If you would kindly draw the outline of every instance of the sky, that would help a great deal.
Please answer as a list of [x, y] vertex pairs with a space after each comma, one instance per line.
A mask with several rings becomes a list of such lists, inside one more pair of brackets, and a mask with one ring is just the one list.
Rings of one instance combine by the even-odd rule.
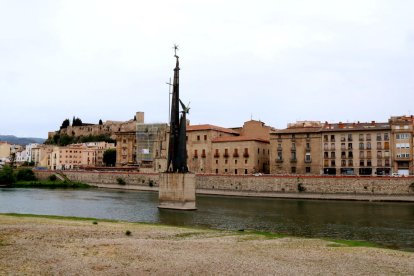
[[300, 120], [315, 120], [325, 122], [386, 121], [390, 116], [414, 114], [414, 1], [410, 0], [268, 0], [247, 1], [241, 0], [178, 0], [172, 1], [108, 0], [0, 0], [0, 134], [46, 138], [48, 131], [57, 130], [65, 118], [79, 117], [85, 123], [98, 123], [99, 119], [122, 121], [132, 119], [137, 111], [144, 111], [146, 123], [168, 122], [168, 103], [169, 87], [166, 83], [172, 77], [175, 64], [173, 45], [179, 44], [180, 68], [180, 98], [191, 107], [188, 118], [192, 124], [211, 124], [227, 127], [236, 127], [251, 119], [260, 120], [274, 128], [285, 128], [287, 124]]

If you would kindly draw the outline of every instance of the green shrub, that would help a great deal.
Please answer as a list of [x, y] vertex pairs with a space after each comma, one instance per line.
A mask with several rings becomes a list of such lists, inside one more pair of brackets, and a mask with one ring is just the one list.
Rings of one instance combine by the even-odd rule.
[[16, 177], [18, 181], [30, 181], [37, 180], [32, 169], [26, 168], [25, 168], [18, 171]]
[[15, 183], [16, 180], [14, 174], [13, 175], [13, 170], [10, 166], [6, 165], [0, 171], [0, 184], [3, 184], [10, 185], [14, 183]]
[[54, 174], [51, 175], [47, 178], [51, 181], [56, 181], [57, 179], [56, 175]]
[[119, 177], [116, 179], [118, 184], [121, 185], [125, 185], [126, 184], [125, 180]]

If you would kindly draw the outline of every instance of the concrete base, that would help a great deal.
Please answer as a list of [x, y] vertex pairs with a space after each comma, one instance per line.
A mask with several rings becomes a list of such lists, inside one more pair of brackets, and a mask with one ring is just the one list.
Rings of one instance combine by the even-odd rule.
[[160, 173], [159, 178], [159, 204], [158, 208], [167, 209], [190, 210], [196, 210], [196, 206], [195, 185], [195, 174], [189, 173]]

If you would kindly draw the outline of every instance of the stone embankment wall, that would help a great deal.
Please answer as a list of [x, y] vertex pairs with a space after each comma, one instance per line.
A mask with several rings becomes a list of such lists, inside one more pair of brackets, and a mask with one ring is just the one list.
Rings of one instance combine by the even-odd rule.
[[[414, 201], [414, 177], [342, 177], [320, 176], [277, 176], [273, 175], [251, 176], [196, 174], [196, 185], [197, 193], [209, 194], [251, 196], [298, 198], [335, 199], [378, 200], [385, 200]], [[63, 171], [64, 175], [69, 179], [73, 181], [78, 181], [101, 187], [125, 189], [152, 190], [157, 191], [159, 183], [159, 175], [154, 173], [120, 172], [97, 172]], [[41, 180], [56, 172], [52, 171], [36, 171], [36, 174]], [[123, 186], [117, 183], [119, 178], [126, 182]]]
[[[63, 171], [59, 172], [42, 170], [43, 171], [35, 171], [36, 176], [40, 179], [46, 179], [52, 174], [62, 174], [72, 181], [76, 182], [81, 182], [89, 184], [94, 186], [110, 188], [128, 189], [149, 190], [158, 190], [159, 178], [158, 174], [154, 173], [121, 172], [95, 172], [73, 171]], [[119, 184], [117, 179], [121, 179], [126, 184]]]

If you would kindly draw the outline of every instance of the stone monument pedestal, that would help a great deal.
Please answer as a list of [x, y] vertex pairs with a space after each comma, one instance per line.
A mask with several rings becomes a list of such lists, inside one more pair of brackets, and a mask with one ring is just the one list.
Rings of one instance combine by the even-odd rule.
[[195, 202], [196, 201], [195, 192], [195, 174], [189, 173], [160, 173], [159, 178], [159, 204], [158, 208], [165, 209], [192, 210], [197, 210]]

